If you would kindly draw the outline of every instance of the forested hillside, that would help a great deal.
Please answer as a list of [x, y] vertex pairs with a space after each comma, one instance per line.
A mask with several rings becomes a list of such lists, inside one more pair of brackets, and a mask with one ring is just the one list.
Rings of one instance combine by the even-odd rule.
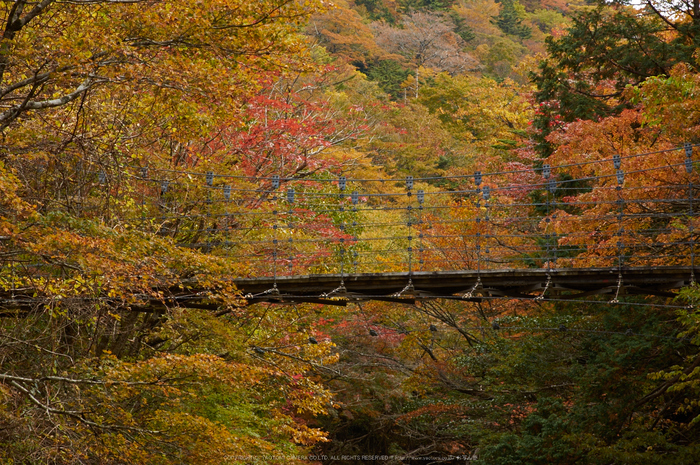
[[[0, 463], [59, 464], [440, 463], [526, 464], [693, 464], [700, 461], [700, 319], [696, 307], [700, 292], [694, 282], [677, 297], [591, 295], [589, 302], [519, 299], [424, 300], [408, 306], [389, 300], [344, 305], [255, 303], [231, 284], [231, 276], [278, 276], [277, 243], [293, 233], [259, 219], [279, 215], [275, 203], [293, 180], [313, 191], [342, 176], [380, 180], [368, 195], [384, 195], [395, 181], [411, 175], [420, 191], [445, 193], [466, 219], [482, 218], [484, 207], [461, 196], [476, 172], [499, 172], [504, 190], [494, 194], [503, 205], [522, 206], [522, 234], [546, 221], [552, 232], [537, 248], [557, 251], [553, 259], [595, 267], [608, 257], [586, 252], [588, 238], [577, 238], [570, 220], [610, 215], [599, 231], [613, 231], [619, 191], [597, 189], [615, 178], [611, 162], [618, 155], [645, 180], [640, 188], [649, 200], [624, 227], [629, 241], [652, 250], [669, 237], [680, 244], [695, 244], [700, 229], [691, 200], [700, 196], [691, 154], [700, 140], [700, 7], [695, 3], [655, 0], [634, 8], [622, 0], [599, 2], [544, 0], [200, 0], [189, 2], [161, 0], [16, 0], [0, 6]], [[294, 222], [308, 227], [298, 246], [310, 237], [343, 239], [369, 232], [347, 230], [359, 220], [356, 211], [329, 214], [331, 204], [345, 205], [341, 194], [305, 206]], [[673, 177], [658, 177], [643, 164], [672, 165], [666, 151], [689, 144], [688, 170]], [[516, 188], [540, 176], [544, 165], [565, 166], [552, 176], [571, 189]], [[329, 241], [305, 253], [345, 260]], [[338, 268], [307, 268], [291, 259], [284, 265], [299, 272], [338, 272]], [[274, 232], [274, 264], [263, 236], [264, 229]], [[436, 223], [437, 236], [455, 234], [454, 225]], [[391, 214], [377, 211], [367, 222], [382, 223]], [[523, 257], [530, 267], [547, 268], [553, 264]], [[234, 248], [231, 236], [247, 239]], [[654, 201], [669, 196], [668, 208]]]

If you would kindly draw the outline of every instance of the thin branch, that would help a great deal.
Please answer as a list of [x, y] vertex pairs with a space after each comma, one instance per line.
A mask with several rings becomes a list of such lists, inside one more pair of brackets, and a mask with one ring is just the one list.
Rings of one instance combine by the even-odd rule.
[[160, 378], [153, 381], [107, 381], [84, 379], [78, 379], [59, 376], [46, 376], [38, 378], [29, 378], [0, 373], [0, 380], [6, 380], [12, 383], [16, 382], [37, 383], [47, 381], [63, 382], [71, 384], [82, 384], [104, 386], [148, 386], [161, 385], [173, 381], [185, 379], [187, 377], [177, 378]]
[[21, 113], [30, 110], [38, 110], [57, 107], [64, 105], [76, 99], [93, 86], [98, 80], [92, 78], [88, 78], [76, 88], [76, 90], [59, 98], [40, 101], [30, 101], [36, 90], [36, 86], [27, 96], [24, 102], [11, 108], [0, 114], [0, 121], [2, 124], [0, 127], [0, 132], [7, 128]]
[[645, 396], [636, 403], [635, 409], [656, 398], [664, 394], [666, 391], [680, 380], [683, 375], [688, 375], [694, 371], [700, 364], [700, 354], [695, 356], [695, 358], [692, 364], [680, 373], [673, 377], [672, 379], [668, 380], [653, 392]]
[[16, 381], [11, 381], [11, 384], [28, 396], [29, 399], [36, 405], [44, 410], [48, 414], [54, 414], [67, 416], [75, 419], [89, 426], [105, 430], [114, 430], [129, 431], [147, 434], [160, 434], [161, 431], [151, 430], [121, 425], [106, 425], [97, 423], [88, 419], [83, 416], [83, 412], [58, 409], [53, 408], [48, 405], [43, 403], [33, 396], [31, 392]]
[[678, 29], [677, 25], [673, 23], [658, 10], [653, 4], [651, 0], [647, 0], [647, 4], [656, 15], [661, 19], [668, 25], [675, 30], [679, 30]]
[[250, 23], [242, 24], [231, 24], [219, 26], [213, 26], [213, 29], [218, 30], [232, 29], [236, 29], [252, 27], [259, 25], [269, 19], [275, 19], [282, 18], [289, 19], [302, 16], [301, 14], [299, 15], [279, 16], [275, 18], [272, 16], [275, 12], [280, 11], [283, 7], [287, 5], [292, 2], [285, 0], [275, 7], [268, 12], [264, 14], [256, 20]]

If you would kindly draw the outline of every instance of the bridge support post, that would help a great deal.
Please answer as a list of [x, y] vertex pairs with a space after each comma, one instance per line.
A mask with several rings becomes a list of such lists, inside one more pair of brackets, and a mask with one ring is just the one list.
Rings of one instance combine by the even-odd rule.
[[694, 228], [694, 224], [693, 219], [694, 215], [693, 196], [694, 198], [693, 190], [694, 186], [692, 180], [693, 167], [692, 160], [692, 155], [693, 149], [691, 143], [686, 143], [684, 146], [686, 158], [685, 165], [689, 180], [688, 187], [688, 230], [690, 246], [691, 266], [690, 284], [693, 285], [695, 282], [695, 251]]
[[624, 200], [622, 192], [622, 188], [624, 181], [624, 173], [621, 168], [621, 156], [617, 153], [613, 158], [614, 166], [616, 170], [617, 186], [616, 185], [618, 210], [618, 230], [617, 234], [618, 238], [617, 245], [618, 273], [618, 280], [616, 292], [614, 298], [610, 300], [610, 303], [619, 303], [619, 297], [623, 284], [623, 275], [624, 257], [623, 253], [624, 243]]

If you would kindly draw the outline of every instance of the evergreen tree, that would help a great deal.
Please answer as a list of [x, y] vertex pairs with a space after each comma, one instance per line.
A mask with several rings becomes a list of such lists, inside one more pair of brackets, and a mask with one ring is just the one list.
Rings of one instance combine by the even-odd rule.
[[575, 16], [567, 35], [557, 38], [549, 37], [546, 42], [549, 57], [540, 63], [538, 72], [530, 76], [537, 88], [535, 96], [541, 107], [533, 121], [533, 126], [536, 130], [537, 149], [541, 156], [547, 156], [552, 152], [545, 138], [561, 124], [581, 119], [595, 119], [615, 114], [630, 106], [623, 93], [627, 86], [636, 85], [653, 76], [668, 75], [674, 65], [680, 63], [694, 63], [693, 53], [696, 48], [695, 18], [689, 24], [681, 23], [676, 27], [669, 20], [648, 9], [641, 15], [639, 10], [601, 5], [594, 9], [584, 11]]
[[407, 12], [426, 9], [435, 11], [438, 10], [446, 10], [450, 8], [455, 2], [455, 0], [400, 0], [399, 3], [403, 11]]
[[404, 94], [404, 89], [400, 86], [410, 76], [416, 73], [405, 68], [397, 60], [379, 60], [363, 70], [369, 80], [376, 81], [381, 89], [396, 99], [400, 98]]
[[454, 32], [462, 38], [465, 42], [469, 42], [477, 37], [476, 36], [471, 26], [467, 23], [466, 19], [459, 15], [454, 12], [449, 16], [453, 21], [455, 25]]
[[522, 23], [523, 19], [517, 8], [518, 3], [512, 0], [503, 0], [501, 3], [502, 7], [498, 16], [495, 17], [490, 21], [506, 34], [515, 36], [521, 39], [526, 39], [531, 37], [532, 33], [531, 29], [526, 25]]
[[359, 6], [364, 6], [366, 9], [368, 18], [374, 21], [383, 20], [390, 24], [395, 24], [396, 19], [384, 2], [381, 0], [355, 0], [355, 4]]

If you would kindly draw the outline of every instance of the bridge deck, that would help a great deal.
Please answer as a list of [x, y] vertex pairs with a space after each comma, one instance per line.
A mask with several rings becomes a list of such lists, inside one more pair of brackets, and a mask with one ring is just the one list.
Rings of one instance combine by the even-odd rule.
[[[627, 295], [644, 295], [674, 298], [677, 290], [690, 284], [696, 274], [700, 275], [700, 267], [669, 266], [661, 267], [562, 269], [552, 270], [540, 269], [476, 270], [400, 273], [335, 274], [248, 278], [233, 278], [233, 282], [245, 297], [244, 306], [259, 303], [313, 303], [342, 306], [355, 302], [370, 301], [384, 301], [411, 304], [421, 300], [442, 299], [469, 301], [498, 298], [573, 300], [595, 295], [609, 295], [613, 298]], [[218, 298], [213, 298], [209, 289], [193, 281], [184, 286], [163, 290], [164, 297], [140, 296], [139, 303], [127, 304], [134, 311], [162, 313], [172, 306], [178, 306], [226, 312]], [[33, 297], [31, 288], [15, 292], [0, 294], [0, 317], [14, 317], [37, 309], [44, 301]]]
[[[439, 298], [467, 300], [478, 300], [486, 297], [535, 298], [543, 296], [570, 299], [597, 294], [631, 294], [676, 297], [674, 290], [689, 285], [694, 276], [692, 267], [678, 266], [674, 267], [597, 268], [548, 270], [542, 269], [475, 270], [403, 273], [359, 274], [342, 275], [338, 274], [294, 276], [290, 277], [240, 278], [233, 281], [245, 295], [248, 303], [267, 302], [311, 302], [341, 305], [347, 302], [371, 300], [384, 300], [402, 302]], [[700, 268], [695, 268], [694, 273], [700, 272]]]

